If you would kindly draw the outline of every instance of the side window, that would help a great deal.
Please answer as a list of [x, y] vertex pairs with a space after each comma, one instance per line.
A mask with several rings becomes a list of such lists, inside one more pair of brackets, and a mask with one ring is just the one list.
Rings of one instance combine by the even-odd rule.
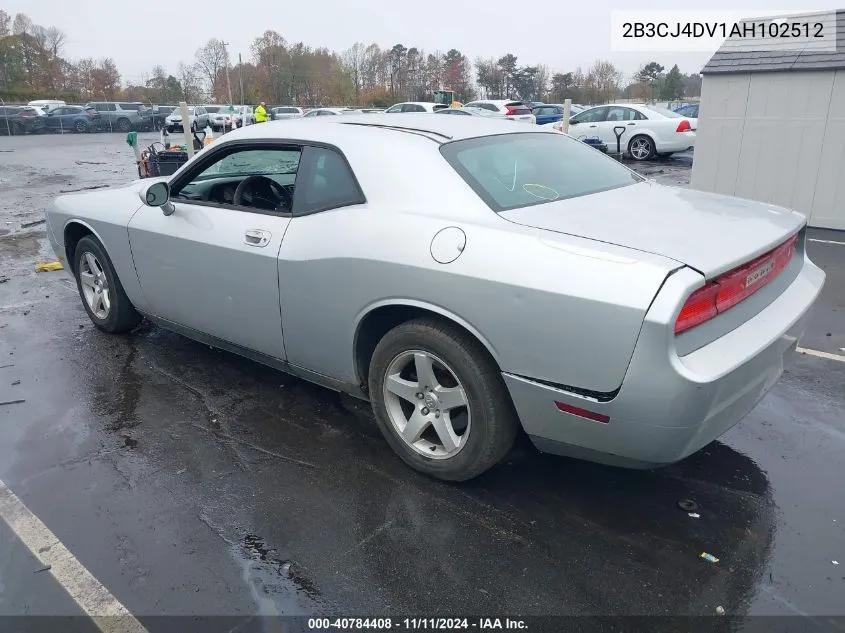
[[365, 200], [349, 167], [342, 155], [336, 150], [319, 147], [306, 147], [303, 151], [303, 163], [302, 174], [297, 185], [296, 213], [303, 214], [356, 204], [363, 204]]
[[54, 115], [63, 115], [69, 113], [66, 108], [64, 108], [58, 107], [60, 108], [56, 108], [52, 111]]
[[108, 111], [113, 111], [111, 112], [117, 111], [117, 107], [115, 103], [108, 103], [103, 105], [105, 105], [105, 110]]
[[425, 108], [417, 104], [406, 104], [403, 109], [403, 112], [426, 112]]
[[399, 105], [395, 105], [390, 108], [385, 112], [387, 113], [399, 113], [403, 111], [403, 107], [400, 103]]
[[300, 162], [301, 150], [293, 147], [281, 148], [246, 149], [228, 153], [209, 164], [204, 163], [188, 176], [188, 181], [174, 189], [172, 197], [179, 200], [222, 204], [267, 211], [290, 212], [292, 208], [294, 186]]
[[634, 118], [635, 111], [628, 108], [620, 107], [609, 107], [606, 116], [604, 120], [609, 121], [622, 121], [633, 120]]
[[600, 122], [606, 120], [605, 118], [608, 108], [606, 107], [597, 107], [583, 112], [573, 117], [572, 122], [575, 124]]
[[635, 115], [634, 119], [637, 120], [648, 120], [646, 116], [642, 113], [638, 111], [634, 111]]

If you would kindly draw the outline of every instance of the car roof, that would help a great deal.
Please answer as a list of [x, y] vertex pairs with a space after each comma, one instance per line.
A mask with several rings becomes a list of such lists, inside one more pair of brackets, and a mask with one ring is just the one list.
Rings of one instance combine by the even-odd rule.
[[[542, 126], [517, 126], [498, 117], [472, 117], [436, 116], [431, 113], [371, 114], [363, 113], [357, 116], [337, 118], [333, 117], [319, 119], [305, 118], [245, 127], [225, 135], [224, 140], [264, 139], [276, 137], [330, 143], [371, 136], [373, 140], [382, 138], [391, 143], [398, 141], [405, 134], [412, 136], [424, 136], [439, 143], [477, 137], [520, 132], [553, 133]], [[389, 137], [383, 132], [394, 132]]]
[[518, 103], [529, 104], [530, 102], [518, 99], [493, 100], [491, 99], [480, 99], [469, 102], [472, 103], [485, 103], [497, 105], [503, 105], [513, 103]]

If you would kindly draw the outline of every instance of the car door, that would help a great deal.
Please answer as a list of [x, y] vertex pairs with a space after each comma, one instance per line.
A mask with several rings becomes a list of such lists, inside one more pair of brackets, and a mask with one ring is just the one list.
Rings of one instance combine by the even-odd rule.
[[552, 123], [560, 119], [560, 116], [556, 116], [558, 112], [554, 106], [541, 106], [532, 111], [535, 115], [537, 124], [542, 125]]
[[608, 147], [611, 152], [617, 152], [617, 131], [619, 134], [619, 148], [624, 151], [630, 140], [636, 133], [638, 117], [646, 118], [631, 108], [619, 106], [607, 106], [603, 121], [598, 122], [598, 136]]
[[571, 118], [568, 133], [572, 136], [580, 139], [590, 137], [595, 137], [599, 135], [599, 123], [603, 121], [608, 108], [604, 106], [589, 109]]
[[59, 107], [47, 113], [44, 119], [47, 129], [52, 130], [58, 130], [67, 125], [62, 118], [65, 112], [66, 108]]
[[349, 357], [342, 353], [354, 315], [347, 311], [354, 305], [349, 299], [356, 289], [339, 287], [333, 281], [337, 276], [338, 267], [361, 263], [355, 259], [347, 260], [348, 253], [356, 252], [351, 247], [360, 231], [377, 232], [378, 221], [366, 203], [365, 195], [344, 155], [334, 147], [312, 146], [304, 149], [298, 177], [293, 219], [283, 242], [279, 257], [278, 269], [287, 360], [292, 364], [329, 377], [340, 378], [348, 373]]
[[[154, 315], [179, 325], [274, 358], [285, 359], [280, 316], [278, 262], [279, 249], [291, 218], [294, 192], [302, 149], [299, 145], [257, 140], [248, 144], [227, 144], [212, 148], [171, 181], [174, 213], [166, 217], [158, 208], [142, 207], [132, 218], [128, 226], [129, 238], [138, 277], [146, 299]], [[249, 176], [256, 176], [257, 183], [245, 185], [239, 199], [235, 199], [239, 185]]]

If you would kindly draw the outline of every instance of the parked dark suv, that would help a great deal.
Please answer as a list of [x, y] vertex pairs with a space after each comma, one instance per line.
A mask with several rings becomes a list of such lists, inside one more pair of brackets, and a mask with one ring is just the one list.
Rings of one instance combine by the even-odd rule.
[[149, 118], [145, 116], [148, 107], [139, 102], [88, 102], [84, 108], [92, 108], [99, 113], [99, 124], [102, 130], [126, 132], [132, 130], [139, 130], [149, 124]]
[[36, 108], [28, 106], [5, 106], [0, 108], [0, 135], [20, 135], [42, 131], [45, 129], [45, 116], [40, 113]]

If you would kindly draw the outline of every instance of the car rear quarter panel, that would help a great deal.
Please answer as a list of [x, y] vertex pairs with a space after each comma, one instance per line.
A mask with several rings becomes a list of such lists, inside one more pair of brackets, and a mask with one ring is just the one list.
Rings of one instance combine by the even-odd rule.
[[[448, 165], [430, 141], [416, 138], [413, 143], [429, 143], [436, 159], [428, 160], [399, 146], [392, 149], [400, 155], [375, 157], [379, 149], [371, 143], [369, 161], [352, 149], [346, 153], [368, 199], [367, 204], [293, 218], [283, 243], [279, 263], [283, 329], [287, 356], [291, 363], [346, 382], [361, 384], [367, 377], [356, 375], [354, 345], [358, 325], [370, 310], [389, 304], [427, 307], [465, 326], [485, 344], [503, 371], [590, 390], [609, 392], [620, 387], [647, 309], [665, 278], [679, 264], [668, 259], [576, 237], [545, 232], [508, 222], [491, 211]], [[466, 248], [452, 264], [438, 264], [431, 255], [431, 241], [442, 228], [457, 226], [466, 234]]]
[[[127, 224], [132, 215], [143, 205], [138, 196], [140, 185], [134, 183], [126, 187], [90, 192], [67, 194], [60, 196], [53, 201], [46, 214], [50, 231], [62, 251], [66, 251], [65, 230], [69, 224], [74, 223], [84, 226], [104, 245], [127, 295], [135, 307], [142, 311], [146, 307], [135, 270], [128, 239]], [[159, 212], [158, 209], [144, 209], [148, 212]]]

